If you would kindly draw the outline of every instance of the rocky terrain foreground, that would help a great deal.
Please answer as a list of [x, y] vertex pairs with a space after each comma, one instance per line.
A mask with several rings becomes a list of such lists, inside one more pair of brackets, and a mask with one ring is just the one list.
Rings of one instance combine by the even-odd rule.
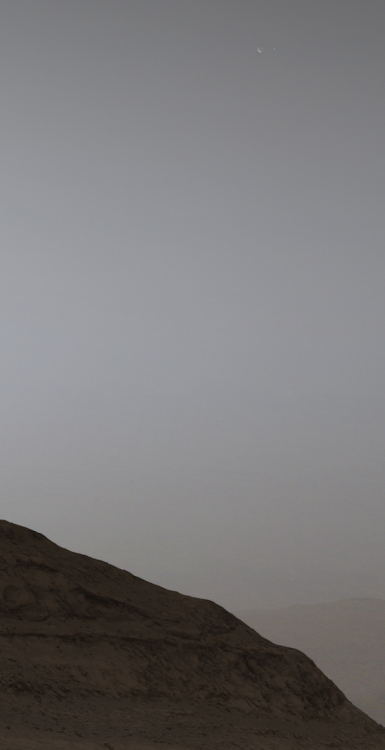
[[271, 750], [343, 748], [372, 750], [385, 747], [385, 730], [352, 705], [335, 685], [300, 651], [271, 643], [216, 604], [163, 589], [108, 564], [58, 547], [39, 533], [0, 520], [0, 750], [129, 750], [212, 750], [233, 748]]

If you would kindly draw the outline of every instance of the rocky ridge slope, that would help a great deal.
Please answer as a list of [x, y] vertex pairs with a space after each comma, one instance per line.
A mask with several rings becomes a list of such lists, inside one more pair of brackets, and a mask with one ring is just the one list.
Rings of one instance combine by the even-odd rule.
[[272, 610], [255, 610], [235, 613], [239, 618], [264, 636], [278, 643], [304, 651], [343, 691], [352, 702], [381, 724], [385, 723], [385, 600], [371, 597], [346, 599], [315, 605], [305, 604]]
[[132, 748], [157, 747], [159, 742], [168, 748], [261, 747], [281, 748], [326, 746], [385, 748], [385, 732], [348, 701], [343, 694], [305, 655], [294, 649], [274, 645], [218, 605], [155, 586], [109, 564], [62, 549], [38, 533], [2, 520], [0, 524], [0, 652], [1, 732], [10, 750], [25, 747], [23, 737], [29, 736], [29, 747], [95, 747]]

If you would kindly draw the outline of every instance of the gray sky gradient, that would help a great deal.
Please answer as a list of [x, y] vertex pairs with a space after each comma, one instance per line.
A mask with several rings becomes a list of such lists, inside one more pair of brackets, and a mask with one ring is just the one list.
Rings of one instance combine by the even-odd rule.
[[151, 581], [239, 609], [370, 594], [385, 597], [384, 327], [385, 59], [383, 39], [385, 5], [375, 0], [212, 0], [76, 0], [3, 0], [0, 13], [1, 159], [1, 272], [0, 276], [1, 350], [1, 517], [37, 529], [65, 547], [103, 558]]

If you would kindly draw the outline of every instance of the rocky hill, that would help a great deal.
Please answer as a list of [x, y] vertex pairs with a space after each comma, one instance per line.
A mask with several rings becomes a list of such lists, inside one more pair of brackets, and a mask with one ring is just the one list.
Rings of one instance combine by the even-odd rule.
[[342, 599], [334, 602], [314, 605], [298, 605], [272, 610], [254, 610], [236, 613], [241, 619], [264, 636], [270, 638], [276, 642], [302, 650], [341, 688], [350, 700], [377, 721], [385, 725], [385, 600], [371, 597]]
[[7, 750], [114, 748], [179, 750], [191, 748], [277, 748], [385, 748], [385, 731], [349, 702], [341, 691], [300, 651], [271, 643], [218, 605], [161, 588], [103, 562], [62, 549], [38, 533], [2, 520], [0, 524], [0, 744]]

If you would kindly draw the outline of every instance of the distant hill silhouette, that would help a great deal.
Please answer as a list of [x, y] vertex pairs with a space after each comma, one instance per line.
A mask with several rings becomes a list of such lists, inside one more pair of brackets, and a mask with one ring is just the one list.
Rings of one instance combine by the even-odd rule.
[[352, 598], [326, 604], [312, 605], [298, 605], [275, 610], [255, 610], [237, 613], [240, 618], [263, 635], [279, 643], [302, 650], [342, 689], [349, 699], [379, 722], [385, 725], [385, 600], [374, 598]]
[[321, 749], [327, 746], [345, 748], [385, 748], [385, 731], [348, 701], [342, 692], [301, 652], [271, 643], [218, 605], [161, 588], [103, 562], [62, 549], [38, 533], [2, 520], [0, 526], [0, 743], [6, 750], [75, 749], [107, 748], [115, 750], [163, 747], [167, 750], [229, 748]]

